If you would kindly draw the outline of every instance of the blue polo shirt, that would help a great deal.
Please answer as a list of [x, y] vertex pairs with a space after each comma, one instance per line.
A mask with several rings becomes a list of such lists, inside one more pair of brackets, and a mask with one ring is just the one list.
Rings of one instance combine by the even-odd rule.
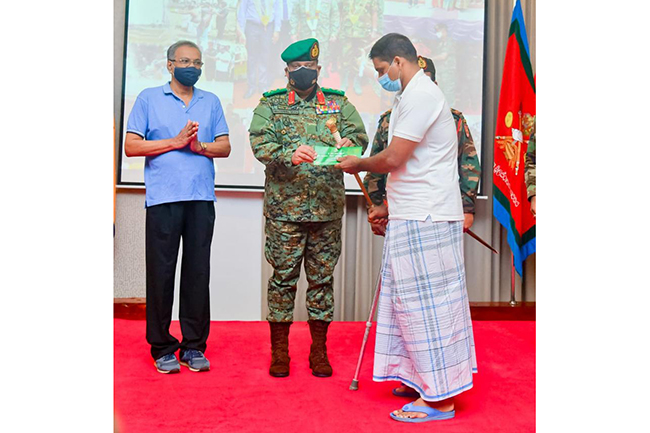
[[[198, 140], [204, 142], [212, 142], [215, 138], [229, 133], [222, 107], [219, 98], [214, 94], [194, 87], [193, 97], [188, 106], [172, 91], [169, 82], [162, 86], [143, 90], [137, 97], [127, 123], [127, 132], [135, 133], [147, 140], [169, 139], [177, 136], [188, 120], [199, 122]], [[170, 151], [159, 155], [146, 157], [144, 172], [146, 191], [145, 207], [171, 202], [186, 201], [216, 201], [214, 190], [215, 171], [213, 159], [190, 151], [189, 145], [183, 149]]]

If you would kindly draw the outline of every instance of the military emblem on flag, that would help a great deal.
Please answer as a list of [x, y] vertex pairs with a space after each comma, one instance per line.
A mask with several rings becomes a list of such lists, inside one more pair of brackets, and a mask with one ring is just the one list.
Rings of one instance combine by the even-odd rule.
[[512, 17], [504, 64], [495, 135], [493, 178], [493, 212], [495, 217], [507, 231], [507, 239], [513, 254], [513, 264], [517, 272], [522, 275], [523, 261], [536, 250], [535, 229], [536, 221], [530, 210], [524, 178], [524, 160], [530, 136], [534, 130], [536, 107], [536, 91], [523, 15], [519, 0], [517, 0]]

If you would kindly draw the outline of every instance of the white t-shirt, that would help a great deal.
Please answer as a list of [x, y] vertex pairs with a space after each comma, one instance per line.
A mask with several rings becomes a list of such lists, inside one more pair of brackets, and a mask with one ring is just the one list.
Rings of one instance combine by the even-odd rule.
[[394, 136], [420, 143], [404, 166], [388, 175], [386, 188], [390, 219], [425, 221], [429, 217], [434, 221], [462, 221], [464, 217], [459, 183], [458, 164], [458, 147], [456, 130], [450, 108], [438, 86], [420, 70], [415, 75], [404, 89], [396, 95], [389, 125], [388, 140], [389, 146]]

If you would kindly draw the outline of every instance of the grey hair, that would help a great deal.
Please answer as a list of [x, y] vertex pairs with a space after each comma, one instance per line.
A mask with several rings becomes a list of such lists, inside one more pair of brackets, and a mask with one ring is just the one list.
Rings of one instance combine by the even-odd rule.
[[170, 60], [174, 60], [175, 55], [177, 48], [178, 48], [182, 46], [188, 46], [194, 48], [198, 50], [201, 56], [202, 56], [202, 54], [200, 48], [194, 43], [190, 41], [186, 40], [182, 40], [173, 44], [168, 48], [167, 53], [167, 59]]

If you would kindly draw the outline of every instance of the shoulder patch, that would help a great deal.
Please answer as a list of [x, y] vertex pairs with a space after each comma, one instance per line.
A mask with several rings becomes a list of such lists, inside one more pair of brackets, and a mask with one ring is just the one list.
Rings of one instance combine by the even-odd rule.
[[[460, 112], [453, 112], [452, 110], [452, 116], [454, 120], [454, 122], [458, 124], [459, 126], [464, 120], [464, 118]], [[459, 128], [460, 130], [460, 125]]]
[[328, 88], [321, 88], [321, 90], [325, 93], [332, 94], [336, 94], [342, 96], [346, 95], [345, 94], [345, 92], [341, 90], [334, 89]]
[[264, 97], [268, 97], [276, 95], [281, 94], [287, 93], [287, 88], [280, 88], [271, 91], [265, 92], [263, 94]]
[[452, 108], [451, 111], [452, 111], [452, 115], [457, 126], [457, 133], [460, 133], [461, 129], [464, 129], [465, 135], [468, 139], [470, 136], [467, 123], [464, 117], [461, 112], [457, 110]]

